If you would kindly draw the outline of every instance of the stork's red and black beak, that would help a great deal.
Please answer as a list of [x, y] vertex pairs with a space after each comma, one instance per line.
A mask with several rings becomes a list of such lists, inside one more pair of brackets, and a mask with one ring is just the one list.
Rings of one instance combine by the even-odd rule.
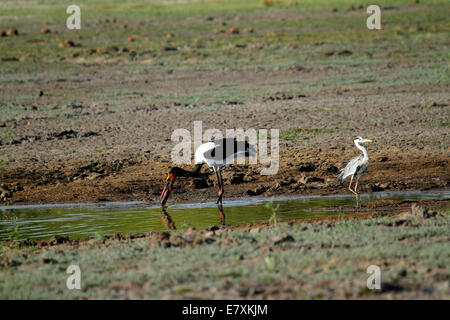
[[175, 176], [171, 173], [170, 172], [167, 178], [166, 183], [161, 195], [160, 200], [162, 206], [164, 206], [169, 197], [170, 194], [172, 190], [173, 185], [175, 180]]

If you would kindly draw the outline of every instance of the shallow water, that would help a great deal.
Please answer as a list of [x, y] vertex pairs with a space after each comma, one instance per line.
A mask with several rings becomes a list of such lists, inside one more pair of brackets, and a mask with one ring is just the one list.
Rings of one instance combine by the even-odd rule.
[[[31, 239], [42, 239], [49, 238], [54, 235], [64, 235], [73, 238], [108, 235], [116, 233], [134, 233], [166, 230], [174, 225], [178, 230], [190, 227], [204, 228], [221, 223], [220, 212], [214, 202], [178, 204], [169, 206], [164, 216], [159, 206], [149, 206], [146, 202], [135, 202], [116, 202], [85, 204], [60, 204], [17, 206], [0, 206], [0, 240], [7, 240], [13, 233], [16, 226], [17, 233], [14, 238], [18, 240]], [[355, 200], [352, 195], [331, 195], [327, 196], [293, 196], [266, 198], [247, 198], [224, 201], [225, 224], [237, 225], [245, 223], [262, 222], [268, 221], [272, 215], [272, 210], [264, 205], [269, 201], [273, 199], [273, 208], [279, 206], [276, 215], [277, 221], [296, 219], [314, 218], [333, 215], [353, 213], [355, 210], [341, 211], [336, 207], [343, 206], [354, 206]], [[433, 199], [450, 199], [450, 191], [420, 192], [413, 191], [397, 192], [381, 192], [361, 195], [362, 204], [378, 200], [410, 200]], [[173, 222], [169, 224], [167, 214]], [[390, 208], [390, 210], [396, 210], [401, 208]]]

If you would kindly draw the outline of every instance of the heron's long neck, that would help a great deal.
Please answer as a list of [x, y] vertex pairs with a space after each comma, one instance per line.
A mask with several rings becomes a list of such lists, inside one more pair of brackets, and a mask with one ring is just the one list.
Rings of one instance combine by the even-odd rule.
[[355, 144], [359, 150], [360, 149], [363, 153], [364, 157], [364, 159], [368, 159], [369, 158], [368, 153], [365, 147], [360, 145], [359, 142], [355, 142]]

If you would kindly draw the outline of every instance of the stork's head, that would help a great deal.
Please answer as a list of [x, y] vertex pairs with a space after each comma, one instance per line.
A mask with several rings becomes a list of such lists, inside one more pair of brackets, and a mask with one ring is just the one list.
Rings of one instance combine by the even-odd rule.
[[367, 143], [372, 142], [372, 140], [361, 138], [363, 137], [358, 136], [354, 141], [354, 142], [359, 144], [363, 143]]
[[176, 167], [172, 167], [169, 171], [168, 177], [167, 177], [165, 186], [160, 197], [161, 205], [164, 206], [171, 192], [176, 178], [184, 175], [184, 170], [180, 168]]

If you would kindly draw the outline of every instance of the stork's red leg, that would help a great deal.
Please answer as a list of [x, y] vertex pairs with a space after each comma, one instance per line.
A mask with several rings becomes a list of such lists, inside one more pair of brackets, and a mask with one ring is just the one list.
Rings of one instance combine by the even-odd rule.
[[222, 198], [224, 190], [223, 187], [223, 183], [221, 174], [221, 170], [220, 168], [215, 170], [218, 183], [219, 192], [218, 195], [219, 195], [218, 199], [216, 203], [221, 205], [222, 203]]

